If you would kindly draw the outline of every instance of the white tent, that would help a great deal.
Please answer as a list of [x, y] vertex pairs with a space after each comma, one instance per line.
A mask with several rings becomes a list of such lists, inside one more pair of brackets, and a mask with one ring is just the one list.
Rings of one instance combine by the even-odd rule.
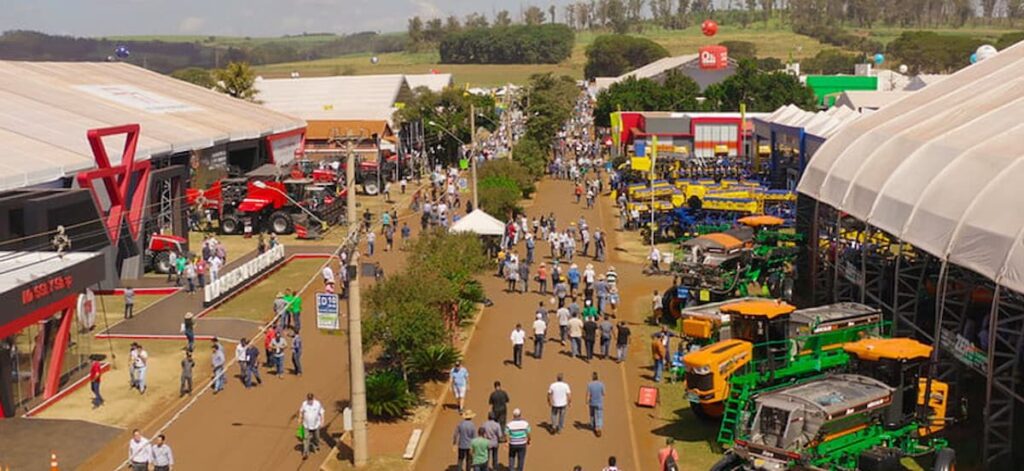
[[824, 143], [812, 159], [799, 184], [798, 191], [887, 232], [943, 260], [971, 269], [1013, 290], [1024, 293], [1024, 212], [1019, 207], [1024, 198], [1024, 93], [1024, 42], [964, 69], [855, 121]]
[[469, 214], [463, 217], [450, 227], [450, 232], [454, 233], [461, 232], [471, 232], [479, 235], [496, 236], [502, 236], [504, 233], [505, 225], [499, 220], [480, 209], [476, 209]]

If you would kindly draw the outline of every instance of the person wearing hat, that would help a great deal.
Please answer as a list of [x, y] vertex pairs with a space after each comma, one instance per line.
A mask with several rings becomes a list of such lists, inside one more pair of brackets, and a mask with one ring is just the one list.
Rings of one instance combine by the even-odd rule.
[[[536, 315], [536, 319], [533, 323], [534, 339], [534, 350], [533, 355], [535, 359], [541, 359], [543, 354], [543, 349], [546, 337], [546, 333], [547, 323], [545, 319], [546, 315], [539, 312]], [[543, 302], [541, 302], [541, 308], [543, 308]]]
[[182, 325], [182, 330], [187, 340], [187, 351], [192, 352], [194, 348], [195, 332], [195, 320], [192, 312], [186, 312]]
[[477, 429], [472, 420], [475, 416], [474, 412], [470, 410], [466, 410], [461, 412], [462, 421], [460, 421], [453, 433], [453, 445], [457, 452], [457, 459], [456, 470], [463, 469], [463, 462], [465, 462], [464, 471], [472, 471], [471, 443], [477, 434]]

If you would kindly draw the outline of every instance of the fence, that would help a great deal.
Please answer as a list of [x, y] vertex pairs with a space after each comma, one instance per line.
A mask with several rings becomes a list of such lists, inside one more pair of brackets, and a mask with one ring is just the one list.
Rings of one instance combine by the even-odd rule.
[[278, 245], [251, 260], [232, 270], [219, 276], [217, 280], [206, 285], [204, 291], [204, 307], [212, 305], [221, 298], [229, 294], [249, 280], [261, 274], [266, 270], [281, 262], [285, 257], [284, 245]]

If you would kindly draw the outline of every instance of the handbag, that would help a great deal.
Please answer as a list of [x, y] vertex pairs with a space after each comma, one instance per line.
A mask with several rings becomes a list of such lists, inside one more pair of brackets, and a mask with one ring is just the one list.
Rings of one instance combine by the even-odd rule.
[[305, 439], [306, 431], [303, 424], [299, 424], [298, 428], [296, 432], [296, 436], [299, 440], [303, 440]]

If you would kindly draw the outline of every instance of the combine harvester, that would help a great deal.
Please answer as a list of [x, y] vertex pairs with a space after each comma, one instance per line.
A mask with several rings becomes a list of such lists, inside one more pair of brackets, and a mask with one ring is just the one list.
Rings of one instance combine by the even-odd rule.
[[845, 345], [843, 350], [852, 357], [849, 368], [854, 374], [838, 374], [815, 379], [756, 395], [751, 404], [752, 415], [741, 422], [733, 448], [713, 467], [712, 471], [752, 470], [777, 471], [792, 469], [842, 471], [895, 471], [904, 469], [900, 459], [934, 454], [933, 471], [951, 471], [955, 469], [955, 454], [945, 439], [934, 436], [951, 421], [946, 417], [951, 394], [948, 384], [924, 375], [933, 348], [910, 339], [866, 339]]

